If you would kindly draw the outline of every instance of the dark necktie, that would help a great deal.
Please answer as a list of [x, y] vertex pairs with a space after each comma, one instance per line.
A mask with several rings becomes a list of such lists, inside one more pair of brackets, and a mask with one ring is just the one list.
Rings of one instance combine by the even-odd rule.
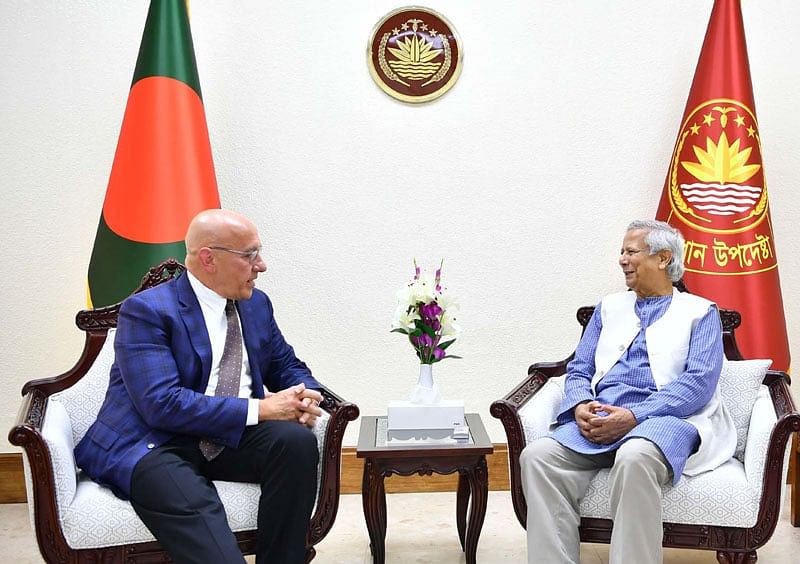
[[[232, 397], [238, 397], [239, 391], [242, 361], [242, 338], [234, 301], [228, 300], [225, 307], [227, 326], [226, 339], [220, 363], [217, 385], [215, 391], [215, 396]], [[199, 443], [199, 448], [206, 459], [210, 461], [221, 453], [225, 447], [203, 438]]]

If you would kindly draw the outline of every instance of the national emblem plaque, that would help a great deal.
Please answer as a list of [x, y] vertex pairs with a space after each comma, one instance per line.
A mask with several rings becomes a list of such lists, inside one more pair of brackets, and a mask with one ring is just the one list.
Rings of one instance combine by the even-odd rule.
[[371, 34], [368, 46], [368, 64], [371, 76], [384, 92], [401, 101], [415, 103], [430, 101], [442, 95], [452, 87], [460, 75], [463, 55], [461, 40], [451, 23], [441, 14], [424, 7], [412, 6], [397, 9], [384, 16], [377, 24]]
[[774, 269], [777, 265], [771, 239], [770, 226], [765, 220], [768, 216], [768, 197], [762, 162], [759, 131], [754, 112], [744, 104], [736, 100], [719, 98], [705, 101], [689, 113], [682, 127], [671, 162], [668, 182], [671, 211], [681, 223], [681, 229], [686, 240], [684, 261], [687, 271], [715, 275], [744, 275]]

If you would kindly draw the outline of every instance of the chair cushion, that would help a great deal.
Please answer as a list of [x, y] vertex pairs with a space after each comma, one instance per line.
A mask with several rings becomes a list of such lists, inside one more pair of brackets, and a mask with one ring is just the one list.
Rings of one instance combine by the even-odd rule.
[[[749, 528], [755, 526], [762, 493], [766, 456], [770, 435], [777, 419], [768, 389], [762, 385], [757, 392], [757, 398], [753, 405], [744, 463], [734, 458], [712, 471], [691, 477], [683, 475], [678, 484], [663, 487], [663, 518], [665, 522], [713, 525]], [[594, 477], [580, 506], [580, 514], [585, 517], [611, 518], [608, 502], [608, 469], [603, 469]], [[787, 444], [784, 462], [786, 467], [791, 444]]]
[[767, 370], [773, 361], [766, 359], [757, 359], [737, 361], [731, 361], [724, 359], [719, 381], [719, 390], [722, 401], [732, 418], [737, 432], [737, 445], [734, 455], [739, 461], [744, 461], [744, 454], [752, 409]]
[[[136, 514], [129, 502], [118, 498], [108, 489], [95, 483], [81, 471], [78, 475], [77, 489], [69, 504], [61, 504], [63, 496], [58, 492], [59, 517], [64, 535], [69, 545], [74, 549], [93, 548], [151, 541], [155, 539]], [[215, 481], [215, 485], [225, 509], [229, 524], [234, 532], [255, 529], [260, 492], [258, 484]], [[331, 416], [324, 410], [313, 430], [317, 437], [320, 454], [320, 465], [318, 469], [317, 497], [319, 493], [323, 456], [324, 438]]]
[[61, 402], [51, 397], [48, 402], [41, 432], [48, 448], [52, 464], [58, 507], [68, 506], [72, 501], [76, 492], [77, 482], [76, 476], [77, 468], [74, 455], [74, 445], [72, 437], [72, 430], [69, 416]]
[[110, 370], [115, 358], [114, 345], [116, 329], [111, 329], [101, 350], [88, 372], [76, 383], [71, 387], [60, 392], [54, 393], [51, 397], [60, 401], [64, 406], [69, 415], [72, 426], [73, 441], [76, 445], [83, 437], [91, 424], [95, 421], [104, 400], [110, 377]]
[[[768, 386], [761, 385], [751, 414], [749, 428], [743, 461], [748, 480], [752, 484], [762, 484], [765, 471], [768, 447], [772, 431], [777, 422], [777, 417]], [[787, 463], [792, 441], [788, 441], [783, 468]]]
[[[77, 491], [73, 501], [61, 515], [61, 526], [68, 544], [74, 549], [97, 548], [122, 544], [146, 542], [156, 540], [136, 514], [129, 502], [117, 498], [110, 490], [95, 483], [81, 472], [79, 476]], [[254, 484], [216, 481], [215, 485], [225, 508], [228, 521], [233, 532], [256, 529], [257, 510], [260, 493], [258, 485]]]
[[547, 380], [539, 391], [526, 403], [520, 408], [518, 412], [523, 429], [526, 445], [539, 438], [548, 435], [555, 422], [564, 393], [565, 376], [559, 376]]
[[[718, 386], [722, 401], [732, 418], [737, 432], [737, 443], [734, 457], [743, 463], [752, 409], [767, 370], [771, 364], [770, 359], [760, 359], [733, 361], [724, 359]], [[538, 393], [534, 396], [535, 400], [530, 401], [520, 408], [519, 413], [525, 435], [526, 444], [541, 436], [548, 434], [551, 424], [557, 415], [563, 395], [565, 376], [549, 379]]]
[[[734, 458], [712, 471], [691, 477], [683, 476], [676, 486], [668, 485], [663, 488], [664, 521], [676, 523], [717, 525], [749, 528], [755, 526], [761, 496], [767, 449], [771, 432], [777, 420], [768, 389], [761, 384], [770, 360], [755, 361], [725, 361], [720, 382], [721, 395], [735, 422], [738, 431], [743, 428], [744, 449], [740, 459]], [[563, 377], [550, 379], [541, 390], [519, 410], [526, 444], [548, 433], [550, 424], [556, 415], [562, 395]], [[603, 469], [593, 478], [580, 506], [580, 514], [585, 517], [610, 519], [608, 483], [608, 469]], [[788, 444], [785, 458], [790, 453]]]
[[[674, 523], [716, 525], [732, 527], [753, 527], [756, 523], [761, 492], [760, 484], [751, 484], [747, 479], [743, 464], [734, 458], [714, 470], [692, 477], [683, 476], [676, 486], [669, 485], [662, 488], [663, 494], [662, 504], [664, 521]], [[609, 507], [608, 469], [603, 469], [593, 479], [580, 505], [580, 514], [584, 517], [612, 519]]]

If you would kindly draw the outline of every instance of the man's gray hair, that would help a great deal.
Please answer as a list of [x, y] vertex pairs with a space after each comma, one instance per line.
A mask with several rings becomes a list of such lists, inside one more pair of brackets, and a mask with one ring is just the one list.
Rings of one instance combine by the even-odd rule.
[[667, 274], [673, 282], [680, 280], [684, 273], [683, 259], [684, 255], [684, 240], [681, 232], [665, 222], [653, 220], [635, 220], [628, 225], [627, 231], [636, 230], [646, 230], [645, 242], [649, 248], [649, 254], [653, 255], [663, 250], [671, 251], [672, 257], [667, 267]]

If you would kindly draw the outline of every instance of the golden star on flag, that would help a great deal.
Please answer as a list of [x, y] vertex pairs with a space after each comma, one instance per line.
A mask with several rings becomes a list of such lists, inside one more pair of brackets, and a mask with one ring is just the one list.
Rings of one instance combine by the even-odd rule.
[[710, 112], [709, 114], [705, 114], [704, 117], [703, 123], [706, 125], [710, 125], [716, 120]]
[[691, 127], [690, 125], [691, 133], [694, 135], [698, 135], [700, 127], [699, 125], [695, 124], [694, 123]]
[[735, 123], [739, 126], [743, 126], [745, 121], [745, 118], [742, 116], [737, 114], [737, 117], [734, 119]]

